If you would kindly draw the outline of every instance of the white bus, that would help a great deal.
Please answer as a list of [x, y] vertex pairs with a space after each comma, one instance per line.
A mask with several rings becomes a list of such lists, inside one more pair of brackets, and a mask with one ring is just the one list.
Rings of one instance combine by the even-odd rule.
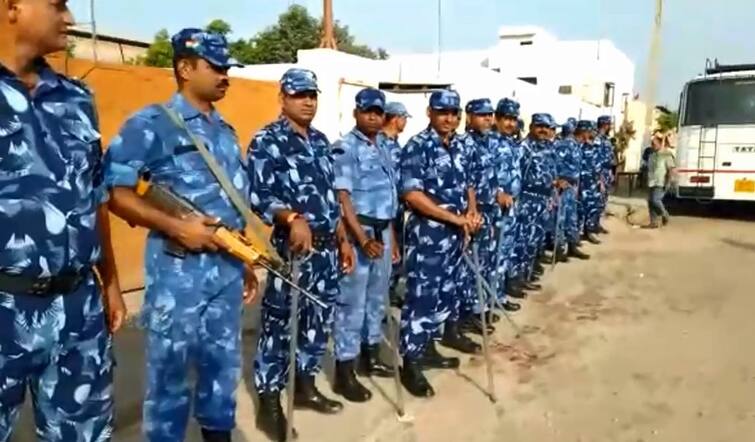
[[755, 65], [719, 65], [716, 61], [715, 65], [708, 64], [705, 74], [687, 83], [681, 95], [678, 136], [677, 141], [678, 184], [677, 197], [700, 200], [722, 200], [755, 201]]

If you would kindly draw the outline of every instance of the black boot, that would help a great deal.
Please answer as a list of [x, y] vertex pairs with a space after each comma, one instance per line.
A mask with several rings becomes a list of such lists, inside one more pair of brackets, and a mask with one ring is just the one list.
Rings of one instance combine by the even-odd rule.
[[588, 233], [583, 234], [583, 239], [591, 243], [592, 244], [601, 244], [601, 241], [592, 233]]
[[409, 393], [416, 397], [424, 397], [426, 398], [434, 396], [435, 393], [432, 387], [423, 373], [421, 364], [416, 360], [412, 360], [408, 358], [404, 358], [403, 365], [400, 371], [400, 378], [403, 385]]
[[575, 243], [570, 243], [568, 246], [568, 255], [569, 257], [573, 257], [582, 260], [586, 260], [590, 259], [590, 255], [583, 252], [579, 249], [577, 244]]
[[538, 291], [542, 289], [541, 285], [534, 282], [526, 282], [523, 287], [525, 290], [532, 291]]
[[516, 312], [520, 310], [521, 309], [521, 305], [510, 301], [505, 301], [502, 306], [505, 311], [510, 312]]
[[467, 354], [478, 354], [481, 350], [481, 346], [462, 334], [459, 328], [459, 324], [454, 322], [446, 322], [444, 333], [441, 344], [445, 346]]
[[[286, 442], [287, 421], [280, 403], [280, 392], [272, 392], [268, 393], [259, 393], [259, 407], [256, 418], [256, 425], [258, 429], [267, 435], [270, 440], [277, 442]], [[294, 429], [293, 434], [296, 440], [297, 434]]]
[[601, 225], [599, 225], [597, 229], [597, 233], [602, 234], [609, 234], [609, 231], [606, 229]]
[[322, 394], [317, 388], [315, 384], [315, 376], [303, 376], [297, 374], [296, 383], [296, 387], [294, 397], [294, 405], [298, 408], [310, 409], [323, 414], [336, 414], [343, 410], [343, 403], [329, 399]]
[[203, 442], [231, 442], [231, 431], [221, 431], [209, 430], [202, 427], [201, 431]]
[[523, 289], [523, 281], [520, 279], [516, 279], [514, 280], [510, 280], [506, 282], [505, 293], [510, 297], [518, 299], [523, 299], [527, 296]]
[[365, 402], [371, 399], [372, 393], [357, 380], [355, 372], [355, 360], [337, 361], [335, 369], [335, 380], [333, 388], [334, 393], [341, 395], [349, 401], [358, 403]]
[[566, 263], [569, 261], [567, 253], [562, 249], [564, 248], [559, 248], [556, 252], [556, 260], [557, 262]]
[[380, 360], [380, 348], [379, 343], [375, 345], [362, 345], [360, 355], [358, 371], [360, 375], [372, 377], [373, 376], [387, 378], [393, 377], [394, 373], [393, 368]]
[[[534, 266], [533, 267], [533, 273], [537, 274], [541, 276], [545, 273], [545, 268], [541, 262], [535, 262]], [[550, 264], [550, 261], [546, 260], [546, 263]]]
[[460, 362], [459, 358], [453, 357], [445, 357], [438, 352], [435, 341], [431, 341], [428, 345], [422, 357], [416, 361], [425, 369], [455, 369], [460, 366]]
[[[478, 335], [482, 335], [483, 328], [482, 323], [480, 316], [475, 314], [465, 319], [460, 325], [460, 331], [463, 333], [470, 333]], [[487, 333], [489, 334], [495, 332], [495, 327], [489, 322], [487, 322]]]
[[486, 320], [488, 324], [494, 324], [500, 321], [500, 315], [497, 314], [491, 311], [487, 311], [489, 312], [486, 312]]

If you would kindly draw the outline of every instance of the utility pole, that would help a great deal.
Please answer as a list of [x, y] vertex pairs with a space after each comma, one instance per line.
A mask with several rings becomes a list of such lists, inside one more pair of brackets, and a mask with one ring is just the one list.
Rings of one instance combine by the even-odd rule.
[[320, 48], [337, 49], [337, 44], [334, 31], [333, 6], [332, 0], [323, 0], [323, 19], [322, 26], [323, 30], [322, 37], [320, 44]]
[[661, 51], [661, 45], [663, 10], [664, 4], [663, 0], [655, 0], [655, 11], [654, 22], [651, 37], [651, 43], [648, 61], [648, 68], [646, 82], [646, 92], [644, 100], [647, 107], [645, 117], [645, 132], [643, 138], [643, 146], [650, 145], [650, 139], [654, 123], [653, 119], [656, 102]]

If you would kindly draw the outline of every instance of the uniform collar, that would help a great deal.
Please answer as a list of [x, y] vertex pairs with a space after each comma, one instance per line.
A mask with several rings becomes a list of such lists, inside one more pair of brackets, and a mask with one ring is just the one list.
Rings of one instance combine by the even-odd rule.
[[[49, 65], [42, 57], [33, 62], [39, 78], [34, 92], [38, 93], [41, 91], [56, 89], [61, 83], [60, 77]], [[21, 82], [17, 75], [4, 65], [0, 63], [0, 78], [13, 80], [21, 83]]]
[[[178, 112], [185, 121], [187, 121], [205, 115], [197, 109], [180, 93], [175, 93], [169, 102], [169, 107]], [[221, 122], [225, 123], [225, 121], [220, 115], [214, 107], [213, 108], [209, 115], [208, 119], [213, 122]]]
[[[429, 135], [431, 139], [440, 145], [445, 146], [443, 143], [443, 139], [440, 135], [432, 126], [428, 125], [427, 130]], [[449, 145], [448, 143], [449, 148], [452, 146], [457, 134], [454, 130], [449, 137]]]
[[354, 127], [351, 131], [350, 133], [357, 138], [362, 141], [366, 143], [372, 144], [376, 144], [378, 140], [380, 133], [376, 137], [376, 143], [374, 143], [363, 133], [356, 127]]
[[[300, 133], [294, 130], [289, 120], [285, 115], [281, 114], [279, 118], [278, 122], [281, 128], [291, 133], [301, 137]], [[318, 133], [313, 129], [311, 125], [306, 129], [307, 133], [307, 139], [310, 140]]]

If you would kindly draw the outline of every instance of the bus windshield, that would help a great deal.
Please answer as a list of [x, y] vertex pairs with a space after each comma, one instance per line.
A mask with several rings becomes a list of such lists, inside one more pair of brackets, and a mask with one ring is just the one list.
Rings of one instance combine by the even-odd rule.
[[693, 82], [688, 85], [686, 103], [682, 125], [689, 126], [702, 125], [700, 126], [755, 124], [755, 78], [739, 79], [728, 79]]

